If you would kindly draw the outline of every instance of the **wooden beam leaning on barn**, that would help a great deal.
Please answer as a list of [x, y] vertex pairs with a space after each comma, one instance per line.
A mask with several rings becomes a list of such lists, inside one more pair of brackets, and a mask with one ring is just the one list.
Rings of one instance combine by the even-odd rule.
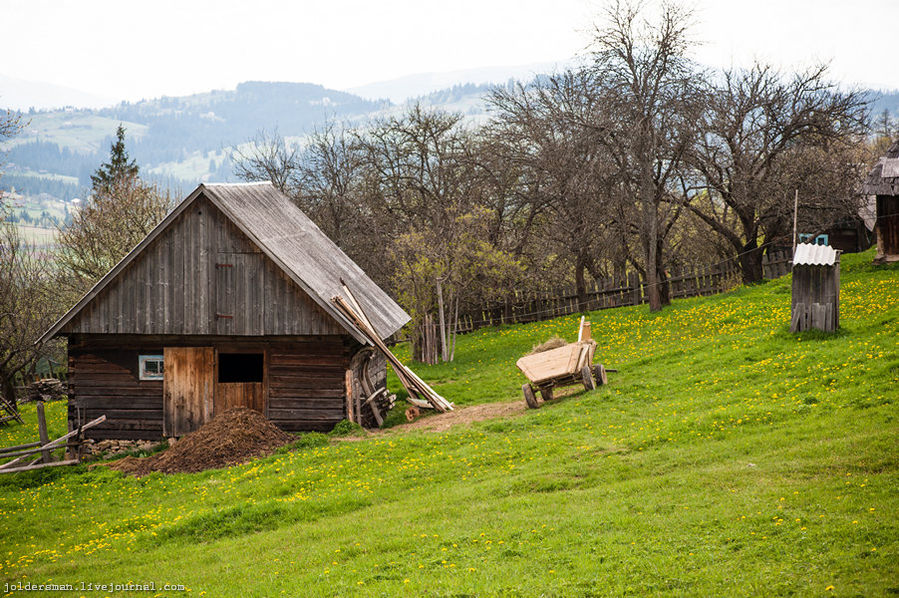
[[377, 349], [382, 352], [396, 373], [401, 383], [409, 393], [410, 403], [419, 407], [433, 408], [441, 413], [455, 409], [453, 404], [437, 393], [411, 370], [399, 361], [386, 346], [374, 329], [357, 300], [344, 282], [343, 288], [346, 298], [338, 294], [331, 298], [335, 305]]

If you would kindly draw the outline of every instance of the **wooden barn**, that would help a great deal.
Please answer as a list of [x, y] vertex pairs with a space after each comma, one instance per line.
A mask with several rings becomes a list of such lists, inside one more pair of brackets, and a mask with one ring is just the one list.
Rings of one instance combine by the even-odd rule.
[[875, 258], [876, 263], [892, 262], [899, 261], [899, 139], [890, 146], [885, 156], [881, 157], [866, 179], [863, 189], [864, 194], [876, 196], [876, 212], [875, 229], [877, 250]]
[[839, 325], [840, 252], [827, 245], [799, 243], [794, 253], [792, 272], [792, 291], [791, 332], [799, 332], [811, 329], [817, 329], [825, 331], [836, 331]]
[[346, 282], [383, 340], [393, 335], [410, 317], [305, 215], [270, 183], [200, 185], [44, 335], [44, 340], [60, 335], [68, 338], [70, 427], [105, 414], [106, 422], [88, 432], [93, 438], [154, 439], [184, 435], [229, 407], [242, 405], [258, 410], [285, 431], [328, 430], [343, 418], [374, 426], [386, 404], [386, 362], [383, 355], [373, 350], [365, 336], [330, 302]]

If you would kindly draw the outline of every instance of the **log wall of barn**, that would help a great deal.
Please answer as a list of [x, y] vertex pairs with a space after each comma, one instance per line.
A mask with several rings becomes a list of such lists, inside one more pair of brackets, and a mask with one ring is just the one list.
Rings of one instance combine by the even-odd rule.
[[99, 439], [158, 439], [163, 437], [163, 381], [139, 379], [138, 362], [140, 355], [162, 355], [164, 347], [182, 346], [212, 346], [219, 352], [262, 352], [266, 353], [265, 392], [265, 416], [285, 431], [327, 431], [346, 416], [346, 399], [345, 376], [351, 355], [359, 346], [351, 337], [334, 335], [242, 340], [231, 337], [187, 336], [176, 337], [105, 335], [73, 335], [69, 340], [69, 425], [76, 426], [106, 413], [107, 421], [86, 432], [87, 437]]
[[85, 432], [85, 437], [99, 439], [160, 439], [163, 435], [163, 382], [159, 380], [140, 380], [138, 372], [138, 357], [142, 354], [162, 354], [162, 345], [148, 345], [140, 349], [104, 346], [94, 346], [69, 343], [69, 392], [68, 415], [70, 426], [74, 427], [105, 414], [107, 418], [105, 422]]
[[350, 360], [350, 342], [348, 337], [327, 337], [327, 340], [305, 343], [273, 344], [269, 351], [268, 392], [268, 418], [285, 431], [329, 431], [340, 421], [346, 417], [346, 401], [345, 374]]

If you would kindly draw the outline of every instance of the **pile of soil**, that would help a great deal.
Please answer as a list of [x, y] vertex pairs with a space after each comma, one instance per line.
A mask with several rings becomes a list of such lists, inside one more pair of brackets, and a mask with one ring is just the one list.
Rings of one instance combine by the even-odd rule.
[[223, 412], [194, 432], [182, 438], [163, 452], [143, 458], [127, 457], [109, 464], [111, 468], [140, 477], [156, 471], [166, 473], [191, 473], [244, 463], [255, 458], [271, 454], [278, 448], [294, 440], [292, 436], [278, 428], [257, 411], [243, 407], [236, 407]]

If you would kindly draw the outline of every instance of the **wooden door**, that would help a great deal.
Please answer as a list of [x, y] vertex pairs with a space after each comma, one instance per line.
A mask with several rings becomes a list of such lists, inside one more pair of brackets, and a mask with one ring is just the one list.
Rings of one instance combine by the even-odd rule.
[[164, 347], [164, 374], [163, 383], [164, 397], [163, 430], [166, 437], [176, 437], [194, 431], [211, 418], [213, 413], [214, 376], [215, 370], [213, 347]]

